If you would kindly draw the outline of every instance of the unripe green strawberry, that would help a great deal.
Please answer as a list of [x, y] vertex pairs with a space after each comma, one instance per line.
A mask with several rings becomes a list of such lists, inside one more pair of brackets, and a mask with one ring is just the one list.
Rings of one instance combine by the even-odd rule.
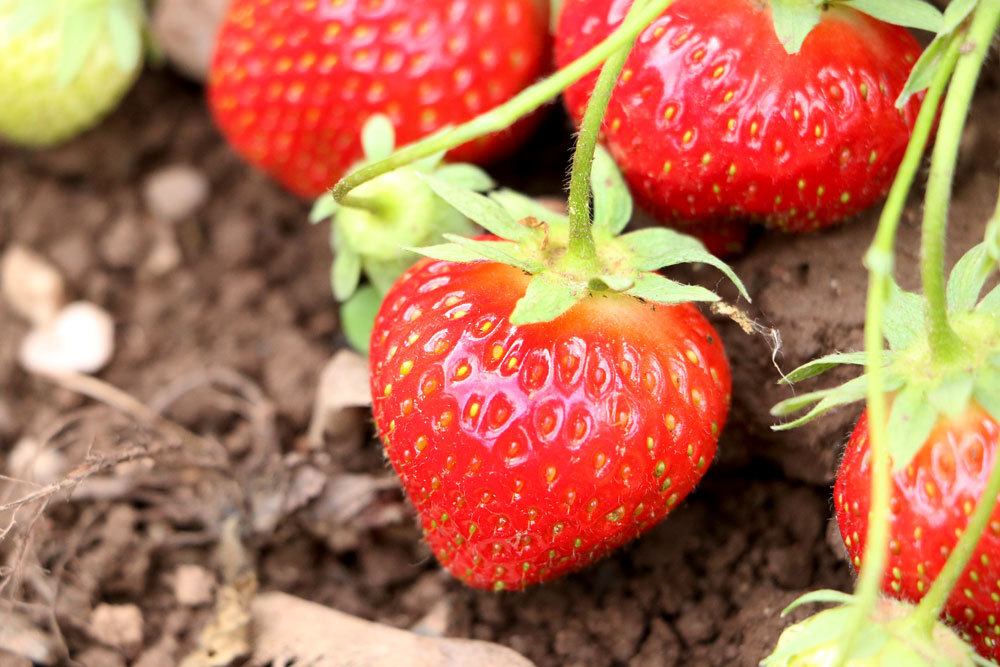
[[135, 80], [141, 68], [143, 12], [140, 0], [0, 0], [0, 92], [0, 137], [28, 146], [46, 146], [65, 140], [94, 125], [119, 102]]

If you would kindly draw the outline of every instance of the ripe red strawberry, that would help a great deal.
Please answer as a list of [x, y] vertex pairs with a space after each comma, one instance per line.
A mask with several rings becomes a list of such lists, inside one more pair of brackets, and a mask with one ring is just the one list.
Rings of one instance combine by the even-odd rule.
[[[768, 3], [760, 0], [678, 0], [641, 35], [627, 62], [604, 121], [605, 141], [640, 204], [666, 223], [698, 226], [727, 221], [743, 224], [749, 220], [792, 231], [815, 230], [857, 213], [884, 196], [899, 165], [919, 109], [919, 100], [913, 99], [900, 111], [893, 106], [921, 49], [909, 32], [840, 5], [827, 9], [796, 55], [789, 55], [778, 39]], [[619, 25], [632, 0], [565, 0], [557, 33], [557, 60], [561, 66], [585, 52]], [[580, 122], [596, 73], [566, 90], [565, 101], [572, 116]], [[722, 243], [742, 237], [738, 230]]]
[[[220, 33], [209, 81], [209, 99], [217, 122], [236, 150], [300, 195], [317, 196], [330, 186], [363, 155], [359, 136], [363, 124], [373, 114], [384, 113], [391, 119], [401, 146], [448, 125], [461, 123], [509, 99], [541, 74], [545, 65], [546, 19], [534, 0], [387, 0], [233, 0]], [[531, 125], [522, 123], [504, 132], [458, 148], [449, 155], [464, 161], [487, 161], [508, 152], [525, 136]]]
[[[890, 557], [883, 586], [886, 595], [915, 602], [921, 599], [937, 576], [955, 545], [984, 489], [1000, 444], [1000, 424], [976, 404], [972, 404], [961, 417], [941, 419], [908, 467], [895, 473], [892, 503]], [[944, 608], [950, 620], [967, 634], [980, 653], [994, 660], [1000, 660], [1000, 509], [998, 505], [976, 551]], [[871, 479], [867, 415], [863, 415], [850, 439], [836, 479], [835, 502], [838, 523], [852, 562], [860, 567], [867, 531]]]
[[521, 270], [494, 262], [457, 263], [425, 259], [411, 268], [389, 292], [377, 318], [371, 344], [371, 373], [375, 420], [387, 454], [417, 510], [428, 541], [438, 559], [454, 575], [475, 588], [518, 589], [582, 567], [652, 527], [692, 490], [713, 459], [730, 398], [730, 371], [717, 333], [693, 305], [659, 305], [622, 294], [589, 295], [552, 322], [515, 326], [508, 319], [532, 278]]

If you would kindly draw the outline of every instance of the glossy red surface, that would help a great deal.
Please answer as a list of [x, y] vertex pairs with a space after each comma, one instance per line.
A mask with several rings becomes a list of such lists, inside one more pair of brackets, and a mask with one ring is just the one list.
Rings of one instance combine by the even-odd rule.
[[730, 371], [717, 333], [693, 305], [658, 306], [620, 295], [588, 298], [552, 323], [517, 327], [506, 320], [530, 279], [517, 269], [493, 263], [456, 264], [423, 260], [402, 278], [387, 296], [377, 320], [370, 349], [375, 421], [387, 453], [420, 517], [427, 540], [439, 560], [454, 575], [474, 587], [517, 589], [579, 568], [652, 527], [690, 492], [712, 461], [730, 402]]
[[[218, 124], [233, 146], [251, 162], [272, 174], [293, 192], [314, 197], [333, 185], [362, 155], [359, 133], [364, 123], [373, 113], [387, 113], [397, 131], [397, 145], [411, 142], [446, 125], [461, 123], [503, 102], [540, 76], [546, 67], [547, 25], [532, 0], [234, 0], [220, 33], [209, 82], [209, 101]], [[529, 131], [531, 122], [455, 149], [450, 158], [484, 162], [512, 150]]]
[[[909, 467], [894, 474], [892, 503], [890, 556], [883, 587], [887, 595], [915, 602], [922, 598], [942, 568], [983, 491], [1000, 445], [1000, 426], [978, 407], [972, 407], [964, 416], [940, 423]], [[969, 565], [958, 582], [946, 606], [947, 615], [954, 625], [967, 634], [981, 654], [994, 660], [1000, 659], [1000, 507], [999, 503]], [[835, 483], [835, 504], [838, 523], [852, 561], [858, 568], [862, 562], [870, 505], [870, 457], [867, 415], [863, 415], [850, 439]]]

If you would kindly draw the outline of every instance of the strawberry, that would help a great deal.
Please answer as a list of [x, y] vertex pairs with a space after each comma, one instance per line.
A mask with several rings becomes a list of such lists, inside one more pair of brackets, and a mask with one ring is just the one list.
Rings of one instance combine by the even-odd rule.
[[0, 90], [5, 91], [0, 108], [0, 137], [28, 146], [46, 146], [63, 141], [94, 125], [119, 102], [138, 76], [142, 61], [143, 10], [140, 0], [96, 0], [89, 2], [74, 0], [0, 0]]
[[[346, 3], [329, 0], [233, 0], [221, 29], [209, 78], [209, 101], [218, 125], [237, 151], [298, 194], [313, 197], [323, 192], [363, 155], [359, 136], [363, 124], [371, 115], [382, 112], [390, 118], [402, 145], [449, 125], [461, 123], [509, 99], [541, 74], [545, 64], [546, 18], [534, 0], [358, 0]], [[449, 156], [462, 160], [487, 161], [509, 152], [526, 136], [531, 123], [521, 123], [507, 131], [455, 149]]]
[[[906, 29], [887, 24], [845, 6], [814, 10], [816, 25], [800, 45], [793, 36], [779, 42], [770, 2], [758, 0], [678, 0], [641, 35], [613, 95], [603, 128], [607, 147], [619, 163], [638, 202], [665, 223], [696, 231], [708, 225], [715, 251], [731, 250], [742, 242], [745, 222], [756, 222], [790, 231], [816, 230], [864, 210], [885, 194], [899, 165], [920, 107], [915, 97], [899, 110], [894, 105], [921, 50]], [[556, 58], [561, 66], [585, 52], [619, 25], [631, 0], [565, 0], [556, 36]], [[579, 123], [596, 73], [567, 89], [564, 102]], [[737, 225], [729, 236], [718, 233], [720, 224]]]
[[582, 567], [654, 526], [691, 491], [712, 462], [730, 399], [730, 370], [717, 332], [689, 301], [718, 299], [705, 289], [676, 284], [648, 270], [690, 259], [709, 262], [733, 274], [695, 241], [659, 227], [616, 237], [631, 213], [631, 201], [609, 157], [601, 155], [595, 168], [595, 235], [604, 255], [592, 275], [578, 267], [568, 272], [559, 262], [567, 250], [567, 219], [534, 201], [509, 192], [494, 193], [492, 199], [460, 189], [432, 176], [423, 176], [437, 194], [496, 235], [473, 240], [446, 234], [452, 243], [422, 250], [428, 256], [409, 269], [389, 291], [375, 321], [370, 350], [375, 422], [388, 456], [417, 510], [429, 545], [442, 564], [456, 577], [477, 588], [519, 589]]
[[[1000, 424], [979, 406], [972, 404], [960, 415], [939, 420], [926, 441], [906, 468], [894, 473], [890, 554], [883, 587], [888, 595], [915, 602], [920, 599], [937, 576], [966, 526], [970, 514], [982, 495], [1000, 444]], [[994, 511], [990, 527], [981, 539], [970, 564], [963, 573], [945, 608], [950, 621], [965, 632], [980, 653], [994, 660], [1000, 659], [1000, 632], [996, 631], [1000, 617], [1000, 507], [999, 503]], [[852, 562], [860, 568], [866, 538], [871, 489], [867, 415], [862, 415], [850, 439], [836, 479], [834, 496], [838, 524]]]

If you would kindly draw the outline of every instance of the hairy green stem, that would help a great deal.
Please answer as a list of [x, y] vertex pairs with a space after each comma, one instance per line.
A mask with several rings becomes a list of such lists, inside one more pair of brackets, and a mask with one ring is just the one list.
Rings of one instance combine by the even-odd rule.
[[882, 212], [874, 241], [866, 256], [866, 262], [869, 272], [865, 333], [869, 442], [872, 460], [871, 507], [863, 561], [855, 591], [855, 610], [845, 634], [837, 664], [842, 666], [848, 658], [860, 632], [868, 621], [879, 597], [888, 548], [891, 478], [886, 429], [888, 407], [884, 389], [883, 351], [884, 345], [884, 315], [893, 273], [893, 251], [897, 231], [908, 196], [920, 167], [934, 125], [938, 107], [959, 57], [962, 38], [957, 35], [947, 45], [942, 62], [927, 92], [915, 125], [913, 133]]
[[923, 221], [921, 271], [927, 310], [930, 345], [934, 361], [944, 364], [952, 362], [962, 353], [963, 345], [949, 322], [946, 296], [945, 251], [949, 206], [953, 188], [954, 174], [962, 136], [976, 85], [994, 33], [1000, 20], [1000, 0], [982, 0], [974, 12], [963, 47], [963, 56], [956, 67], [942, 113], [933, 153], [925, 201], [925, 212]]
[[[622, 70], [634, 44], [634, 40], [610, 56], [604, 64], [591, 94], [580, 128], [573, 160], [568, 200], [569, 225], [570, 229], [566, 261], [577, 266], [593, 267], [597, 265], [596, 247], [591, 229], [591, 192], [590, 185], [592, 166], [601, 131], [601, 127], [613, 92]], [[635, 0], [622, 24], [627, 24], [638, 15], [646, 3]]]
[[337, 202], [342, 203], [349, 192], [358, 186], [383, 174], [421, 159], [450, 150], [470, 141], [507, 128], [515, 121], [532, 112], [598, 67], [616, 51], [634, 42], [638, 35], [670, 5], [673, 0], [647, 0], [633, 21], [625, 21], [618, 28], [591, 50], [551, 76], [530, 86], [505, 103], [459, 126], [444, 129], [417, 142], [402, 148], [388, 158], [353, 171], [336, 184], [332, 192]]

